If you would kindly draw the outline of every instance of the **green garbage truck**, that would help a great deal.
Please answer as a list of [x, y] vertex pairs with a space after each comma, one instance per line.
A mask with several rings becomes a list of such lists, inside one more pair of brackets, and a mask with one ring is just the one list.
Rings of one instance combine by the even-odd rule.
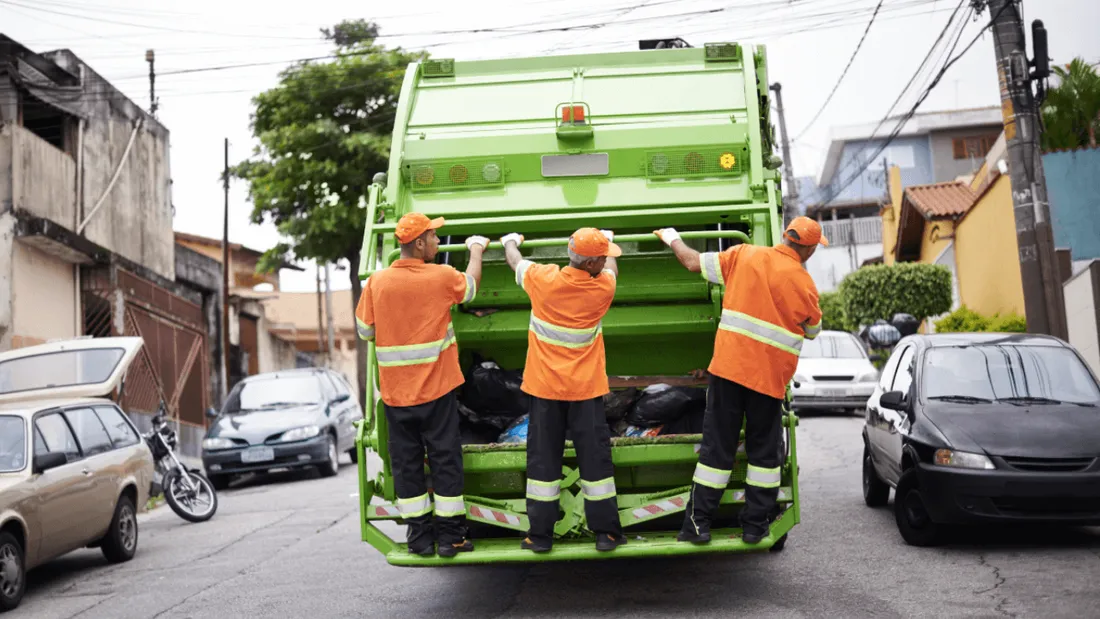
[[[369, 190], [360, 279], [387, 265], [400, 255], [392, 232], [400, 215], [413, 211], [446, 218], [438, 260], [465, 269], [467, 235], [499, 236], [516, 231], [526, 236], [520, 251], [533, 261], [567, 264], [567, 237], [580, 226], [612, 229], [623, 249], [615, 301], [602, 323], [612, 390], [658, 384], [703, 386], [721, 310], [723, 289], [684, 269], [651, 231], [671, 225], [698, 251], [717, 251], [738, 243], [775, 245], [781, 232], [781, 193], [770, 110], [765, 48], [718, 42], [705, 47], [474, 61], [432, 59], [409, 65], [399, 97], [388, 173], [377, 174]], [[621, 522], [630, 542], [611, 553], [598, 553], [586, 524], [574, 452], [567, 442], [555, 543], [551, 553], [537, 554], [519, 548], [529, 524], [525, 513], [525, 444], [468, 444], [463, 447], [466, 510], [477, 550], [450, 558], [413, 556], [407, 552], [401, 525], [387, 450], [387, 426], [378, 387], [374, 344], [367, 344], [365, 415], [359, 425], [356, 445], [362, 538], [398, 566], [424, 566], [680, 555], [781, 549], [800, 514], [794, 413], [785, 405], [782, 480], [777, 511], [768, 538], [752, 546], [742, 543], [736, 514], [744, 502], [745, 457], [743, 443], [709, 545], [676, 542], [702, 437], [698, 433], [611, 438]], [[464, 373], [479, 359], [490, 359], [504, 369], [523, 369], [531, 304], [507, 265], [499, 241], [485, 251], [482, 282], [475, 300], [453, 310], [453, 323]]]

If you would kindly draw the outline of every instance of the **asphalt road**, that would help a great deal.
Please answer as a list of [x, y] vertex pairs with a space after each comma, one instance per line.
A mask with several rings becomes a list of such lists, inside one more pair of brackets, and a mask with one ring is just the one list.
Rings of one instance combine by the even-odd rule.
[[865, 508], [860, 492], [860, 418], [820, 416], [803, 419], [798, 431], [802, 462], [803, 522], [792, 531], [785, 552], [733, 556], [512, 566], [417, 569], [389, 567], [370, 546], [359, 541], [355, 469], [347, 463], [338, 477], [326, 480], [307, 475], [255, 479], [223, 493], [218, 514], [208, 524], [187, 524], [163, 507], [142, 518], [138, 556], [127, 564], [110, 567], [96, 550], [79, 551], [32, 572], [24, 604], [12, 616], [35, 618], [123, 618], [358, 617], [564, 617], [861, 617], [1100, 617], [1100, 529], [990, 529], [962, 534], [950, 545], [935, 549], [910, 549], [900, 539], [890, 510]]

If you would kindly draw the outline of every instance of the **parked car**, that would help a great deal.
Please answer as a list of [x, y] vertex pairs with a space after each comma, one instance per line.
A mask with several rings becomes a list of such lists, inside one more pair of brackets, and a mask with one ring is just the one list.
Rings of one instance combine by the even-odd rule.
[[143, 343], [139, 337], [70, 340], [19, 349], [0, 354], [0, 611], [15, 608], [24, 596], [27, 570], [81, 547], [99, 547], [110, 562], [126, 562], [136, 554], [138, 540], [137, 510], [147, 503], [154, 472], [153, 456], [135, 427], [115, 403], [105, 397], [118, 387], [128, 367]]
[[338, 474], [339, 453], [346, 452], [356, 462], [354, 422], [362, 418], [362, 410], [351, 387], [340, 374], [326, 369], [308, 368], [253, 375], [243, 380], [231, 391], [221, 412], [208, 411], [215, 420], [202, 442], [202, 457], [207, 476], [217, 489], [227, 489], [233, 476], [242, 473], [314, 467], [325, 477]]
[[815, 409], [842, 409], [862, 412], [877, 383], [879, 375], [861, 341], [854, 335], [841, 331], [822, 331], [816, 339], [803, 341], [792, 389], [793, 406], [796, 410]]
[[891, 487], [895, 488], [894, 512], [898, 528], [906, 543], [919, 546], [935, 545], [946, 525], [992, 522], [1013, 523], [1100, 525], [1100, 389], [1096, 379], [1075, 349], [1057, 338], [1033, 335], [976, 333], [908, 336], [900, 341], [884, 367], [882, 377], [868, 403], [864, 432], [863, 491], [867, 506], [886, 506]]

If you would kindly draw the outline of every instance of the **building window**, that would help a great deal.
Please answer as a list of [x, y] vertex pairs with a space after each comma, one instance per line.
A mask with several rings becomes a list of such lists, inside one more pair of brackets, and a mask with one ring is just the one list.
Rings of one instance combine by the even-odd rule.
[[73, 154], [70, 145], [74, 142], [72, 133], [75, 129], [75, 123], [72, 117], [45, 102], [38, 99], [24, 91], [21, 95], [20, 117], [24, 128], [38, 136], [58, 149]]
[[999, 135], [988, 135], [984, 136], [973, 136], [953, 138], [953, 156], [955, 160], [972, 159], [981, 159], [986, 156], [998, 139]]

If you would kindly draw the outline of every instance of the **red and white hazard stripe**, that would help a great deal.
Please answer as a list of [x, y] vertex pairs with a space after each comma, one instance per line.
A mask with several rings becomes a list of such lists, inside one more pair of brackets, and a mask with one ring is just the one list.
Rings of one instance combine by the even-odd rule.
[[667, 512], [672, 512], [684, 509], [685, 503], [685, 499], [681, 497], [674, 497], [669, 499], [663, 500], [637, 508], [632, 513], [635, 519], [640, 519]]
[[400, 515], [399, 509], [395, 505], [389, 504], [382, 505], [378, 505], [372, 506], [374, 509], [376, 517], [391, 517]]
[[514, 515], [503, 512], [482, 507], [475, 505], [470, 505], [469, 510], [470, 516], [480, 519], [494, 521], [504, 524], [516, 526], [520, 524], [520, 518]]

